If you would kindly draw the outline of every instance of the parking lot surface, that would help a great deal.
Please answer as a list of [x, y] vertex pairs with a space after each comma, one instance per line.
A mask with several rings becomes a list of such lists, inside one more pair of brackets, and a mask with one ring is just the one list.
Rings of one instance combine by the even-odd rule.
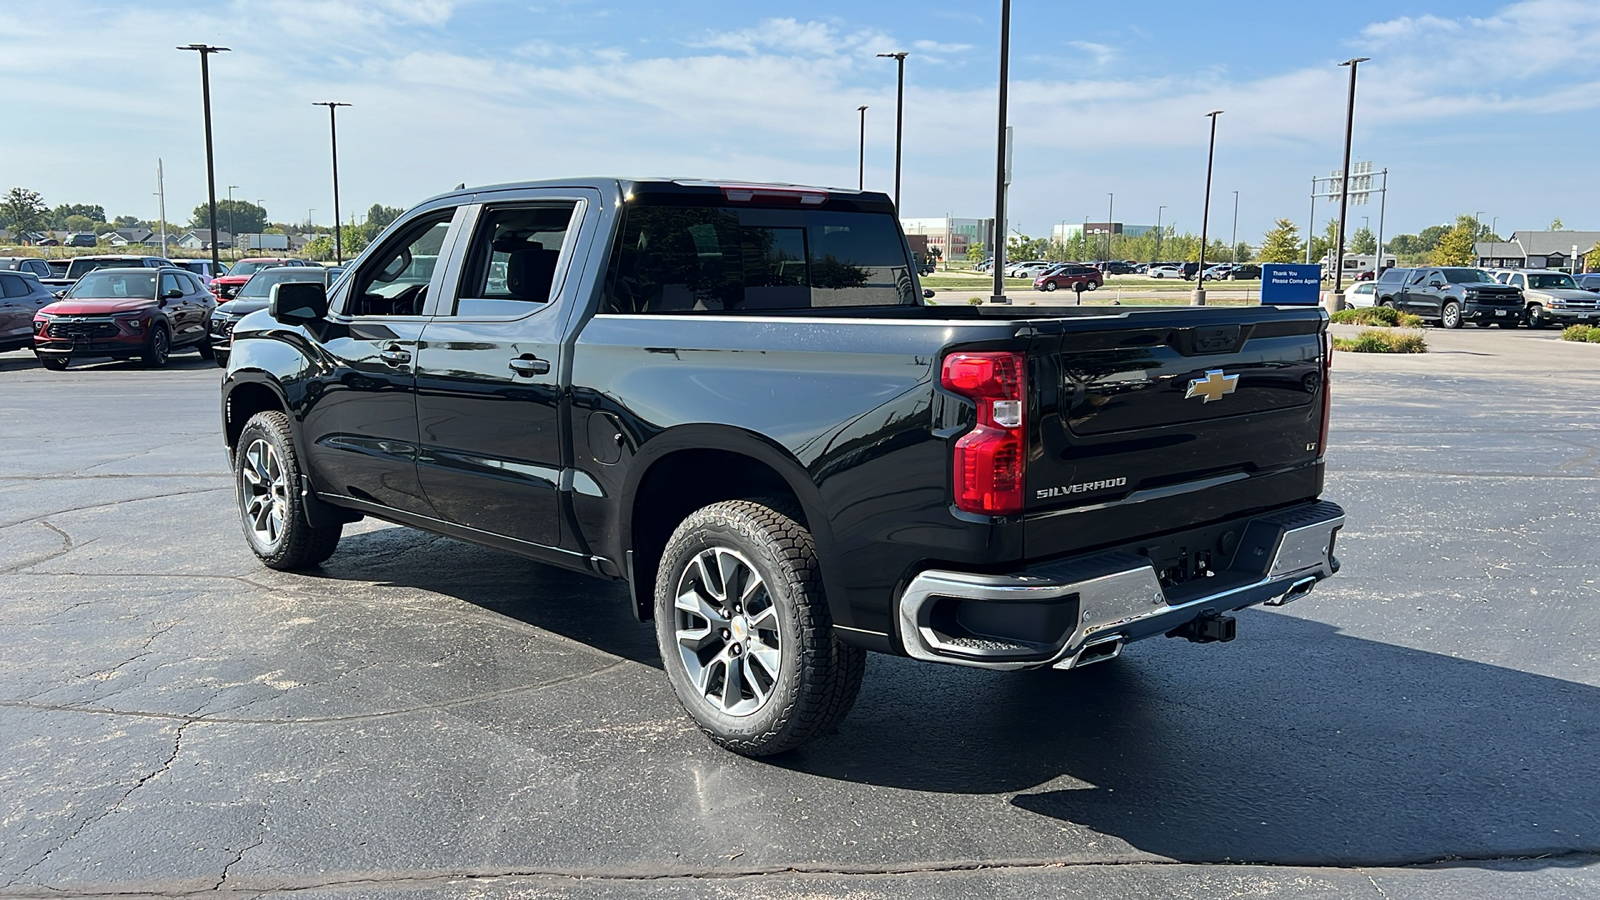
[[1327, 496], [1347, 508], [1340, 575], [1286, 609], [1244, 611], [1233, 644], [1144, 641], [1112, 663], [1074, 672], [1003, 674], [873, 656], [860, 702], [838, 732], [786, 756], [755, 762], [716, 749], [689, 724], [661, 673], [651, 631], [631, 620], [624, 587], [370, 520], [348, 528], [338, 553], [317, 573], [277, 574], [258, 565], [241, 537], [219, 431], [216, 367], [184, 356], [163, 372], [112, 362], [46, 373], [24, 352], [0, 358], [0, 897], [213, 894], [312, 897], [971, 897], [1593, 897], [1600, 893], [1600, 404], [1600, 346], [1563, 344], [1550, 331], [1427, 331], [1435, 352], [1416, 357], [1339, 355]]

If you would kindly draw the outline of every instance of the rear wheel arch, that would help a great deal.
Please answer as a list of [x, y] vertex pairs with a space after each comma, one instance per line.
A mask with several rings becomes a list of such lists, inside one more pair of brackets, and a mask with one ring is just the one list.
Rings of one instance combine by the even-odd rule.
[[[697, 510], [716, 502], [741, 499], [769, 499], [794, 506], [815, 542], [826, 585], [838, 567], [829, 564], [833, 545], [831, 529], [819, 492], [797, 459], [759, 435], [730, 426], [686, 426], [666, 432], [645, 444], [634, 458], [621, 505], [619, 527], [624, 554], [632, 553], [631, 581], [635, 600], [635, 614], [642, 620], [653, 616], [652, 594], [661, 553], [677, 525]], [[829, 590], [830, 606], [836, 617], [842, 614], [842, 590]]]

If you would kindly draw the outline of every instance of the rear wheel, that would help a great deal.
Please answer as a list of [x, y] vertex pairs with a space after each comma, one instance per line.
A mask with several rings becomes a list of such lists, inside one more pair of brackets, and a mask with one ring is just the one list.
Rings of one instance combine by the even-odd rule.
[[834, 633], [812, 537], [799, 520], [799, 514], [780, 502], [743, 500], [712, 504], [692, 514], [675, 530], [663, 553], [655, 587], [655, 615], [658, 643], [669, 682], [691, 718], [712, 740], [727, 749], [750, 757], [786, 752], [831, 729], [848, 713], [860, 688], [866, 652], [841, 642]]
[[1084, 289], [1088, 291], [1093, 291], [1097, 289], [1099, 285], [1095, 282], [1091, 280], [1084, 281]]
[[163, 367], [167, 364], [171, 351], [170, 336], [165, 325], [157, 323], [151, 326], [142, 355], [142, 361], [147, 367], [158, 368]]
[[342, 534], [342, 524], [314, 529], [306, 518], [299, 486], [303, 470], [295, 452], [288, 417], [279, 410], [257, 413], [246, 424], [235, 447], [234, 462], [237, 501], [247, 542], [264, 564], [273, 569], [288, 570], [318, 565], [332, 555]]
[[202, 359], [209, 360], [215, 359], [215, 349], [210, 342], [209, 337], [205, 337], [197, 344], [197, 349]]
[[1459, 304], [1454, 301], [1448, 301], [1443, 306], [1441, 312], [1441, 323], [1445, 328], [1454, 329], [1460, 328], [1463, 323]]

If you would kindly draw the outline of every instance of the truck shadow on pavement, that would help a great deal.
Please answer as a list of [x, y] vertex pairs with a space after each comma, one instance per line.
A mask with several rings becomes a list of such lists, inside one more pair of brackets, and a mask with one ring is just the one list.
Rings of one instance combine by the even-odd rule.
[[1400, 864], [1600, 853], [1600, 691], [1590, 686], [1353, 637], [1328, 626], [1277, 612], [1240, 612], [1240, 640], [1232, 645], [1196, 646], [1158, 639], [1130, 647], [1125, 658], [1076, 672], [993, 673], [921, 667], [899, 659], [882, 659], [840, 735], [781, 760], [785, 767], [849, 781], [933, 792], [1008, 794], [1012, 807], [1082, 826], [1162, 857], [1189, 862], [1253, 862], [1312, 865]]
[[[912, 791], [1004, 797], [1012, 809], [1092, 830], [1150, 854], [1186, 862], [1244, 862], [1311, 865], [1380, 865], [1541, 857], [1551, 866], [1562, 856], [1600, 853], [1600, 688], [1365, 639], [1286, 613], [1246, 610], [1234, 644], [1203, 646], [1156, 639], [1131, 646], [1122, 659], [1074, 672], [997, 673], [873, 655], [859, 702], [837, 733], [762, 763], [829, 780]], [[347, 536], [326, 575], [412, 586], [450, 596], [633, 661], [660, 668], [653, 630], [631, 618], [626, 587], [400, 528]], [[706, 742], [704, 754], [724, 753]]]

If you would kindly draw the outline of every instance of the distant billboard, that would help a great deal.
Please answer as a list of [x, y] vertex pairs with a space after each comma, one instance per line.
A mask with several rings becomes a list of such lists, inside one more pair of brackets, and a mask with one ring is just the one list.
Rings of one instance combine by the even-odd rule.
[[1303, 305], [1314, 306], [1320, 303], [1321, 277], [1322, 266], [1317, 264], [1296, 264], [1262, 263], [1261, 305]]
[[243, 234], [239, 236], [240, 248], [246, 250], [268, 250], [285, 251], [289, 249], [289, 240], [287, 235], [279, 234]]

